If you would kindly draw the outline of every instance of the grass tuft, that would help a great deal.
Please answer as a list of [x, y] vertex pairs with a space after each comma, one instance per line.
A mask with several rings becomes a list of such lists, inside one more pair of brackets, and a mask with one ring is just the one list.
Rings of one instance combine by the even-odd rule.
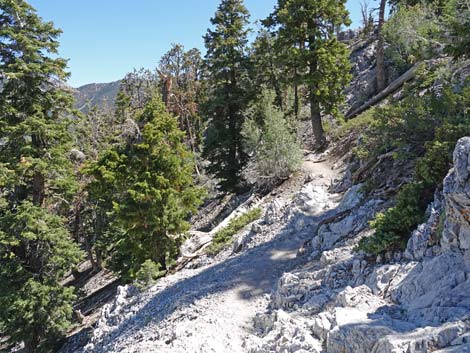
[[215, 234], [211, 245], [206, 248], [206, 254], [213, 256], [219, 253], [224, 247], [228, 245], [233, 241], [233, 237], [237, 232], [250, 223], [261, 217], [261, 208], [255, 208], [242, 215], [231, 220], [228, 225], [224, 228], [220, 230]]

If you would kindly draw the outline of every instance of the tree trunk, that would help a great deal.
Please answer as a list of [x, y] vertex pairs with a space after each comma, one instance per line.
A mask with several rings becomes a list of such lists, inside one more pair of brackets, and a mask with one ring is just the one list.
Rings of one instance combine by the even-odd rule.
[[[193, 132], [193, 128], [188, 115], [185, 115], [185, 119], [187, 128], [187, 133], [189, 140], [191, 150], [193, 153], [195, 155], [197, 151], [197, 147], [196, 142], [194, 138]], [[197, 161], [195, 161], [194, 165], [197, 176], [200, 176], [200, 172], [197, 163]]]
[[40, 342], [40, 338], [39, 335], [34, 332], [33, 332], [30, 337], [26, 340], [24, 342], [24, 352], [27, 353], [35, 353]]
[[[228, 104], [229, 126], [229, 132], [231, 139], [229, 142], [229, 151], [228, 180], [232, 187], [237, 187], [238, 181], [238, 168], [239, 168], [237, 156], [238, 144], [238, 139], [237, 137], [238, 133], [237, 129], [236, 112], [236, 108], [233, 103], [232, 98]], [[230, 73], [231, 79], [230, 85], [232, 92], [235, 92], [237, 84], [236, 78], [236, 74], [233, 68]]]
[[376, 55], [376, 71], [377, 91], [379, 92], [385, 89], [386, 85], [385, 60], [384, 48], [383, 27], [385, 19], [385, 14], [386, 0], [381, 0], [380, 5], [379, 13], [378, 30], [378, 41]]
[[414, 78], [419, 67], [420, 63], [419, 63], [414, 65], [414, 66], [393, 82], [383, 90], [369, 100], [358, 108], [351, 110], [346, 114], [345, 118], [348, 120], [360, 114], [372, 106], [378, 103], [396, 91], [401, 87], [408, 81]]
[[321, 148], [325, 145], [326, 141], [324, 136], [324, 132], [321, 117], [321, 112], [319, 104], [315, 97], [313, 88], [311, 88], [310, 93], [310, 107], [312, 127], [315, 141], [315, 148]]
[[33, 205], [42, 207], [44, 203], [45, 193], [44, 188], [45, 190], [44, 179], [44, 178], [42, 174], [38, 173], [36, 173], [33, 178]]
[[[310, 89], [309, 95], [310, 103], [310, 111], [313, 133], [315, 141], [315, 146], [318, 150], [324, 147], [326, 142], [321, 117], [321, 110], [320, 103], [315, 95], [316, 89], [315, 85], [310, 85], [309, 89]], [[314, 43], [316, 39], [314, 35], [313, 35], [308, 38], [309, 44], [310, 59], [309, 68], [309, 76], [311, 77], [317, 72], [318, 68], [318, 59]], [[310, 28], [314, 28], [316, 26], [311, 19], [308, 24]]]
[[100, 249], [95, 249], [95, 258], [94, 271], [96, 272], [100, 272], [103, 268], [103, 256]]
[[295, 119], [298, 120], [299, 116], [299, 90], [297, 82], [297, 69], [295, 69], [294, 78], [294, 111]]

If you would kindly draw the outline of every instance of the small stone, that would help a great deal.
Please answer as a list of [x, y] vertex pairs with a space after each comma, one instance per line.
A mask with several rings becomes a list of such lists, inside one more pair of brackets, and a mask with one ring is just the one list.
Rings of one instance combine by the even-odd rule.
[[251, 230], [253, 233], [258, 234], [262, 233], [263, 231], [263, 227], [258, 223], [253, 223]]

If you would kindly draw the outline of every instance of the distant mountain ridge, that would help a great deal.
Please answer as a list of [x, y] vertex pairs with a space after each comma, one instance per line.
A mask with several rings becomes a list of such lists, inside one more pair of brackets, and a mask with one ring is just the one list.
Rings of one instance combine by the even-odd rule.
[[79, 109], [80, 111], [85, 112], [89, 111], [93, 106], [97, 106], [105, 110], [112, 109], [118, 92], [119, 91], [120, 81], [116, 81], [108, 83], [93, 83], [84, 85], [75, 89], [74, 90], [75, 104], [75, 108]]

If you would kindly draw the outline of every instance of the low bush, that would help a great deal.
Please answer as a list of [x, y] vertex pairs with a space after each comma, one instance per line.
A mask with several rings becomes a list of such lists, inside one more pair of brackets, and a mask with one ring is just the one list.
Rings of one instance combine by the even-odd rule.
[[376, 255], [388, 251], [402, 250], [406, 245], [410, 234], [418, 224], [424, 221], [424, 214], [423, 210], [429, 202], [428, 196], [426, 192], [426, 186], [421, 183], [411, 183], [404, 186], [397, 197], [397, 202], [395, 206], [382, 213], [377, 214], [375, 220], [371, 222], [371, 226], [375, 229], [375, 233], [373, 237], [365, 238], [360, 242], [358, 249], [366, 251], [367, 253]]
[[244, 148], [246, 152], [254, 157], [256, 173], [263, 184], [273, 184], [280, 180], [285, 178], [298, 169], [302, 160], [302, 152], [294, 132], [292, 132], [284, 115], [274, 104], [274, 94], [269, 91], [265, 91], [257, 105], [253, 107], [249, 115], [251, 115], [245, 122], [243, 126], [242, 133], [244, 140]]
[[383, 31], [385, 40], [388, 44], [385, 52], [387, 59], [392, 63], [391, 67], [399, 74], [403, 73], [413, 64], [420, 61], [431, 58], [435, 55], [436, 51], [441, 45], [439, 42], [441, 27], [433, 5], [421, 3], [411, 6], [399, 5], [398, 9], [390, 19], [385, 23]]
[[452, 163], [452, 156], [456, 143], [461, 137], [470, 135], [470, 89], [468, 85], [460, 91], [454, 91], [451, 87], [447, 87], [438, 92], [430, 91], [419, 99], [410, 97], [394, 105], [380, 109], [381, 115], [376, 115], [376, 119], [369, 133], [368, 138], [375, 143], [371, 153], [376, 155], [394, 149], [398, 150], [396, 158], [403, 156], [416, 159], [416, 165], [413, 181], [402, 187], [397, 196], [395, 206], [380, 214], [376, 218], [371, 224], [375, 231], [375, 235], [362, 241], [357, 248], [372, 254], [378, 254], [388, 251], [402, 250], [406, 245], [411, 233], [419, 223], [424, 222], [426, 206], [432, 201], [435, 189], [440, 186]]
[[470, 58], [470, 3], [466, 0], [448, 0], [444, 8], [445, 17], [448, 30], [446, 38], [448, 42], [445, 51], [456, 58]]
[[136, 274], [136, 285], [139, 287], [144, 288], [152, 284], [159, 278], [164, 276], [167, 272], [161, 270], [162, 265], [151, 260], [146, 260], [141, 266], [141, 267]]
[[242, 215], [231, 220], [228, 225], [224, 228], [220, 230], [214, 235], [211, 245], [206, 249], [206, 253], [210, 255], [215, 255], [220, 252], [223, 248], [232, 242], [232, 237], [245, 226], [261, 217], [261, 208], [255, 208]]
[[333, 140], [339, 140], [351, 134], [351, 133], [365, 131], [373, 123], [374, 119], [375, 112], [376, 108], [370, 108], [356, 117], [342, 122], [341, 121], [339, 126], [334, 128], [330, 128], [328, 132]]

